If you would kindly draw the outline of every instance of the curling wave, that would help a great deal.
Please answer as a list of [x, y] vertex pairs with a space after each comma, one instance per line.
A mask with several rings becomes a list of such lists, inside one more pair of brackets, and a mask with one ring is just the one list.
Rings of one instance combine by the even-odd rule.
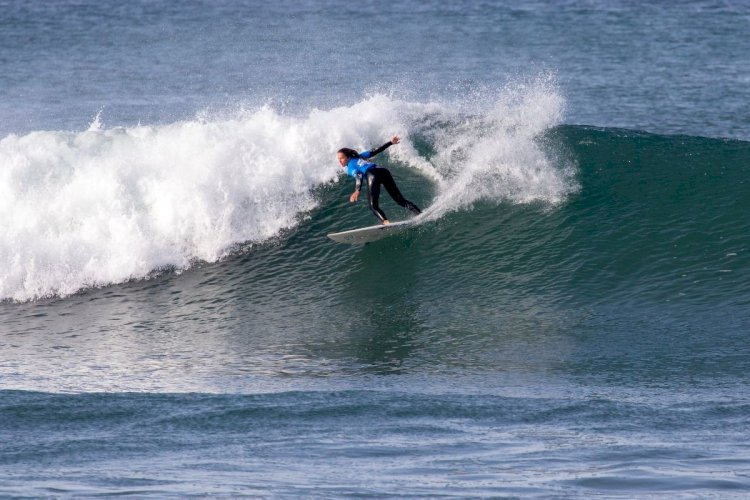
[[548, 79], [471, 97], [458, 102], [409, 102], [377, 94], [347, 107], [311, 111], [304, 117], [287, 116], [268, 106], [219, 118], [200, 118], [165, 125], [103, 128], [98, 115], [88, 130], [82, 132], [36, 131], [23, 136], [11, 135], [0, 140], [0, 260], [5, 264], [0, 272], [0, 298], [22, 301], [57, 295], [65, 296], [86, 288], [143, 278], [163, 268], [185, 269], [197, 261], [213, 262], [227, 255], [240, 243], [260, 243], [298, 225], [320, 202], [315, 191], [321, 186], [335, 182], [341, 174], [335, 161], [335, 151], [343, 145], [364, 149], [397, 132], [405, 139], [384, 161], [419, 171], [436, 194], [426, 218], [437, 218], [447, 212], [471, 207], [476, 200], [559, 202], [576, 189], [573, 164], [563, 161], [538, 139], [543, 132], [561, 122], [564, 102]]

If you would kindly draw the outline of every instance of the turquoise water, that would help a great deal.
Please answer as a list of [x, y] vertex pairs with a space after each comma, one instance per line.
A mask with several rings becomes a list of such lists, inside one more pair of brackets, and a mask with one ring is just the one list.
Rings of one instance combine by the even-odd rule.
[[[140, 4], [4, 2], [2, 8], [0, 99], [0, 438], [0, 496], [277, 496], [744, 497], [750, 487], [748, 395], [750, 306], [747, 174], [750, 169], [746, 37], [750, 8], [743, 2], [648, 5], [584, 3], [508, 5], [434, 3], [348, 6], [337, 2], [268, 5], [251, 3]], [[339, 177], [334, 151], [378, 145], [395, 132], [405, 139], [380, 157], [408, 198], [429, 210], [411, 231], [363, 247], [334, 244], [324, 234], [374, 223], [364, 203], [348, 204], [353, 182]], [[409, 216], [387, 198], [382, 207], [396, 221]]]

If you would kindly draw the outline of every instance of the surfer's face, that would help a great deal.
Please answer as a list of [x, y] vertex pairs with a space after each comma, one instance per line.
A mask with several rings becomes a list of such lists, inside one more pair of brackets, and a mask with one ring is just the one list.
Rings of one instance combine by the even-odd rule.
[[346, 155], [344, 153], [340, 152], [338, 152], [337, 155], [339, 163], [341, 167], [345, 167], [347, 163], [348, 159]]

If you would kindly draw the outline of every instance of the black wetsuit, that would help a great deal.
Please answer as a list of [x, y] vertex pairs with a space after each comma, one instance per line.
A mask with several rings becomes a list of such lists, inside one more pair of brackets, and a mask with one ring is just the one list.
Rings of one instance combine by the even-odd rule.
[[367, 170], [366, 175], [365, 173], [368, 186], [368, 200], [370, 208], [375, 215], [382, 222], [388, 218], [379, 206], [379, 199], [381, 184], [397, 204], [408, 209], [415, 214], [420, 214], [421, 210], [413, 203], [403, 197], [396, 184], [390, 172], [387, 168], [376, 167]]
[[[382, 222], [388, 218], [379, 206], [380, 187], [383, 186], [396, 203], [403, 207], [407, 208], [415, 214], [420, 214], [421, 210], [413, 203], [403, 197], [396, 184], [390, 172], [387, 168], [378, 167], [372, 163], [360, 164], [358, 169], [352, 165], [351, 173], [356, 177], [356, 191], [361, 192], [362, 181], [365, 176], [368, 187], [368, 200], [370, 208], [377, 218]], [[378, 148], [361, 153], [358, 158], [371, 158], [391, 146], [392, 142], [390, 141]]]

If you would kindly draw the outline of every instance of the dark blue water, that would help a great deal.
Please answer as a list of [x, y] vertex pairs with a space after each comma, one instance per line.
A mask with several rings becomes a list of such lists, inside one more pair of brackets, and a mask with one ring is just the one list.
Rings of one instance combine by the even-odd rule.
[[[0, 496], [251, 496], [742, 497], [750, 490], [748, 305], [750, 128], [748, 109], [750, 3], [745, 2], [635, 3], [399, 3], [287, 2], [125, 3], [0, 1], [0, 389]], [[377, 160], [392, 171], [402, 191], [427, 211], [411, 230], [365, 247], [334, 244], [324, 234], [375, 223], [364, 203], [347, 203], [354, 181], [342, 178], [334, 157], [338, 147], [375, 147], [397, 133], [404, 139]], [[381, 205], [394, 221], [409, 215], [386, 198]]]
[[2, 135], [40, 129], [81, 129], [103, 107], [106, 124], [168, 123], [208, 108], [228, 109], [267, 102], [305, 112], [314, 106], [352, 105], [367, 91], [383, 90], [418, 98], [463, 91], [466, 84], [495, 87], [541, 71], [553, 71], [568, 102], [566, 118], [570, 123], [628, 127], [650, 131], [744, 138], [750, 137], [747, 90], [750, 79], [750, 42], [745, 34], [750, 26], [750, 4], [746, 1], [641, 2], [505, 2], [400, 2], [387, 6], [374, 2], [349, 3], [336, 1], [276, 2], [196, 2], [180, 6], [165, 2], [58, 2], [41, 4], [4, 0], [2, 6], [0, 101]]

